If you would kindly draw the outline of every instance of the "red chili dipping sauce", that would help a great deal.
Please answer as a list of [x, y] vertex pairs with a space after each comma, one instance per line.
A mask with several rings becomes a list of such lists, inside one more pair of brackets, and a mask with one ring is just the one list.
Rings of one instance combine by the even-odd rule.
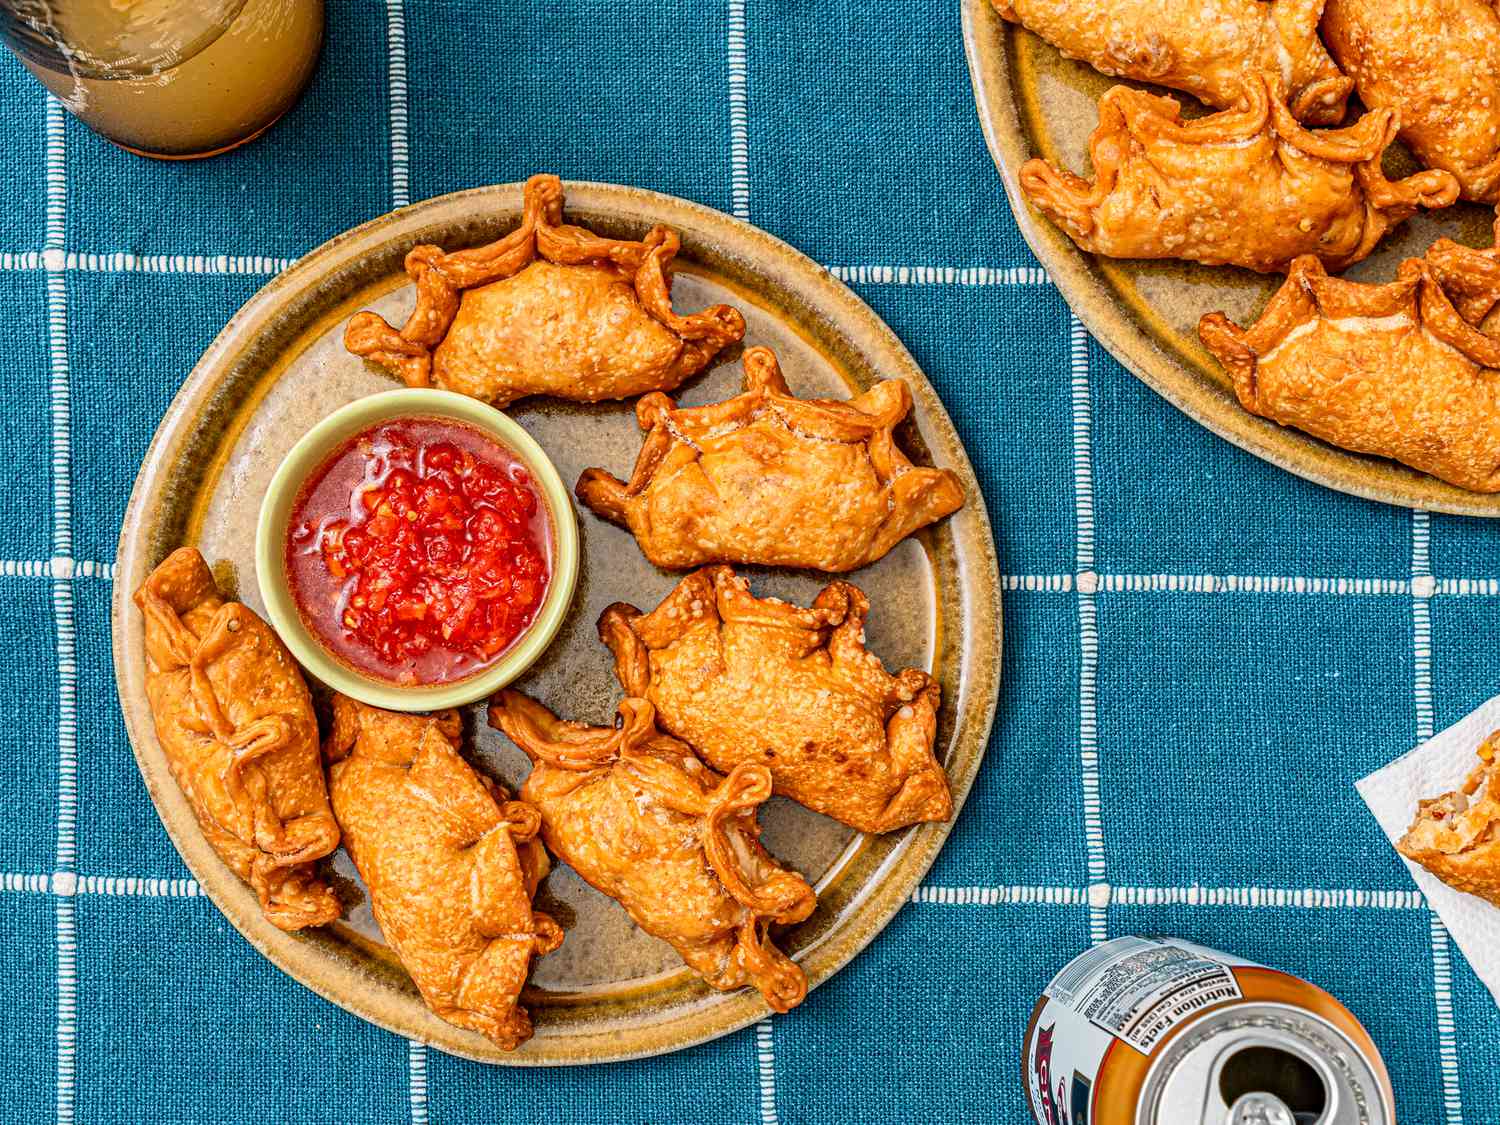
[[551, 575], [552, 536], [547, 512], [529, 471], [512, 452], [476, 428], [449, 418], [413, 417], [383, 422], [352, 437], [309, 478], [294, 505], [285, 554], [291, 590], [306, 624], [333, 654], [355, 669], [401, 685], [454, 682], [474, 674], [503, 655], [532, 622], [543, 602]]

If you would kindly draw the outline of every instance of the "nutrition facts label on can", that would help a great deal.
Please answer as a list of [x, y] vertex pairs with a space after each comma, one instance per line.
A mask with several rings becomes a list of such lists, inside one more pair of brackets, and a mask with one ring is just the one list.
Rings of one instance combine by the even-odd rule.
[[1145, 938], [1123, 938], [1101, 945], [1070, 964], [1048, 987], [1045, 995], [1088, 1019], [1091, 1023], [1147, 1055], [1162, 1038], [1183, 1020], [1204, 1009], [1243, 996], [1230, 964], [1246, 965], [1185, 942]]

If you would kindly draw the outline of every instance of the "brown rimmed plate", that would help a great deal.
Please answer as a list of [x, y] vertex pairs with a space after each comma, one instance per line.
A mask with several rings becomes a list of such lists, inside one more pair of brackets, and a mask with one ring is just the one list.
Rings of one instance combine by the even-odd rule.
[[[1218, 435], [1272, 464], [1338, 491], [1397, 505], [1476, 516], [1500, 517], [1500, 496], [1468, 492], [1390, 460], [1349, 452], [1242, 410], [1225, 374], [1197, 338], [1197, 321], [1204, 312], [1223, 311], [1243, 326], [1253, 322], [1282, 279], [1231, 267], [1205, 267], [1194, 263], [1115, 261], [1085, 253], [1026, 201], [1016, 182], [1020, 166], [1035, 155], [1088, 175], [1087, 141], [1097, 122], [1097, 100], [1118, 81], [1062, 54], [1033, 34], [1001, 19], [987, 0], [962, 0], [965, 47], [980, 121], [1020, 231], [1084, 326], [1132, 373], [1182, 411]], [[1442, 234], [1474, 246], [1490, 246], [1493, 211], [1469, 203], [1438, 212], [1419, 214], [1388, 237], [1375, 254], [1342, 275], [1354, 281], [1391, 281], [1401, 259], [1420, 256]], [[1417, 166], [1397, 144], [1388, 155], [1392, 173], [1406, 174]], [[1165, 91], [1183, 102], [1187, 114], [1202, 113], [1191, 96]]]
[[[179, 544], [197, 544], [227, 589], [262, 613], [254, 569], [254, 531], [260, 496], [283, 455], [312, 424], [343, 403], [393, 385], [342, 348], [342, 326], [353, 311], [372, 306], [399, 324], [414, 301], [401, 264], [412, 244], [431, 241], [453, 248], [489, 242], [519, 223], [521, 186], [509, 184], [440, 197], [382, 217], [333, 239], [272, 280], [232, 318], [192, 371], [158, 428], [132, 492], [120, 539], [113, 602], [114, 658], [122, 707], [138, 763], [161, 819], [188, 866], [231, 923], [262, 953], [309, 988], [369, 1021], [457, 1055], [494, 1063], [544, 1065], [620, 1060], [675, 1050], [740, 1028], [767, 1014], [757, 993], [716, 993], [687, 972], [669, 947], [635, 929], [623, 911], [559, 865], [539, 897], [568, 932], [562, 949], [538, 962], [527, 996], [537, 1035], [513, 1054], [433, 1016], [382, 941], [351, 863], [341, 850], [331, 863], [348, 908], [340, 924], [292, 936], [263, 920], [252, 892], [229, 872], [204, 840], [155, 739], [145, 694], [142, 625], [129, 597], [154, 565]], [[568, 184], [566, 213], [603, 234], [637, 238], [656, 222], [669, 223], [683, 236], [673, 300], [681, 310], [726, 300], [745, 312], [748, 344], [773, 346], [796, 393], [845, 398], [881, 378], [901, 378], [911, 387], [916, 406], [900, 437], [914, 460], [956, 470], [970, 497], [962, 511], [850, 578], [870, 594], [869, 645], [890, 666], [920, 666], [939, 678], [944, 693], [937, 747], [960, 806], [980, 766], [991, 725], [1000, 676], [1001, 620], [996, 559], [982, 497], [962, 445], [932, 387], [891, 330], [849, 290], [809, 259], [767, 234], [706, 207], [641, 190], [597, 184]], [[950, 824], [930, 824], [870, 839], [778, 798], [762, 812], [768, 847], [807, 875], [821, 891], [818, 912], [782, 938], [816, 986], [853, 958], [907, 901], [948, 835]], [[594, 634], [597, 614], [616, 599], [649, 608], [670, 590], [678, 577], [651, 568], [626, 532], [581, 512], [582, 563], [575, 602], [552, 648], [516, 685], [568, 717], [607, 725], [619, 696], [608, 653]], [[593, 464], [626, 475], [641, 442], [631, 404], [578, 405], [530, 399], [509, 411], [544, 447], [568, 482]], [[526, 776], [526, 759], [473, 708], [466, 713], [466, 738], [485, 767], [514, 788]], [[739, 390], [739, 348], [678, 396], [689, 404], [717, 401]], [[756, 591], [807, 602], [822, 585], [818, 575], [746, 568]]]

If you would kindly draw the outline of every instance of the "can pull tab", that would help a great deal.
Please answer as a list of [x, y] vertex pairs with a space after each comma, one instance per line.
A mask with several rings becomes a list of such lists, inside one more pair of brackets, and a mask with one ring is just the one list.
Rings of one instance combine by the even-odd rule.
[[1225, 1125], [1298, 1125], [1297, 1119], [1285, 1103], [1275, 1095], [1262, 1091], [1252, 1091], [1237, 1098], [1229, 1110]]

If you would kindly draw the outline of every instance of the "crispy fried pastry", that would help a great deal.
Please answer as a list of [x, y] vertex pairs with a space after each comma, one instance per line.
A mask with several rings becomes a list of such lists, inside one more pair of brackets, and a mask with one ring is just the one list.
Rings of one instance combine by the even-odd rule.
[[1491, 248], [1473, 248], [1443, 237], [1433, 243], [1424, 256], [1424, 260], [1432, 269], [1434, 275], [1465, 321], [1479, 327], [1500, 302], [1500, 207], [1498, 207]]
[[1447, 170], [1459, 178], [1464, 198], [1489, 203], [1500, 202], [1500, 15], [1493, 0], [1329, 0], [1322, 22], [1322, 32], [1331, 51], [1355, 83], [1365, 105], [1392, 109], [1400, 114], [1400, 137], [1427, 167]]
[[159, 741], [171, 769], [210, 844], [229, 867], [253, 888], [268, 921], [286, 931], [333, 922], [342, 911], [333, 891], [316, 875], [315, 862], [338, 846], [339, 831], [331, 811], [318, 752], [318, 730], [308, 689], [295, 662], [270, 627], [243, 604], [224, 600], [203, 557], [195, 548], [180, 548], [158, 566], [133, 597], [143, 614], [147, 661], [146, 689]]
[[680, 244], [676, 232], [657, 225], [640, 242], [609, 239], [562, 221], [563, 189], [557, 176], [537, 175], [526, 183], [521, 227], [494, 243], [449, 254], [434, 245], [417, 245], [404, 263], [417, 291], [416, 307], [399, 332], [373, 311], [352, 317], [344, 333], [347, 350], [385, 367], [413, 387], [435, 384], [504, 406], [526, 396], [540, 394], [586, 402], [623, 398], [650, 391], [669, 390], [707, 366], [721, 349], [743, 337], [745, 325], [740, 312], [722, 304], [682, 317], [670, 307], [670, 269]]
[[801, 876], [779, 865], [760, 844], [756, 810], [772, 793], [771, 772], [761, 763], [742, 762], [726, 778], [707, 769], [688, 745], [657, 730], [652, 704], [629, 698], [619, 704], [620, 725], [615, 730], [565, 722], [529, 698], [507, 690], [490, 708], [490, 723], [505, 732], [535, 763], [521, 796], [540, 811], [545, 845], [595, 888], [619, 902], [644, 931], [671, 944], [693, 970], [716, 990], [755, 986], [774, 1010], [784, 1012], [799, 1004], [807, 992], [806, 974], [768, 939], [768, 926], [803, 921], [817, 905], [814, 890]]
[[1495, 760], [1500, 744], [1500, 730], [1490, 735], [1476, 752], [1480, 762], [1459, 789], [1435, 798], [1420, 801], [1415, 820], [1397, 845], [1399, 851], [1454, 888], [1481, 897], [1500, 907], [1500, 769]]
[[1246, 80], [1261, 77], [1271, 82], [1277, 101], [1289, 100], [1298, 119], [1323, 126], [1341, 122], [1352, 83], [1341, 74], [1316, 33], [1324, 0], [1194, 0], [1190, 3], [1163, 4], [1160, 0], [990, 0], [1001, 16], [1026, 27], [1070, 57], [1078, 58], [1107, 75], [1145, 81], [1190, 93], [1209, 105], [1223, 109], [1237, 105]]
[[[1315, 256], [1299, 258], [1255, 325], [1243, 330], [1218, 312], [1203, 317], [1198, 331], [1205, 345], [1229, 372], [1239, 401], [1250, 412], [1299, 429], [1346, 449], [1393, 458], [1467, 490], [1500, 492], [1500, 347], [1500, 343], [1467, 322], [1444, 287], [1443, 272], [1457, 277], [1462, 264], [1452, 255], [1441, 268], [1424, 258], [1402, 262], [1396, 281], [1382, 285], [1364, 285], [1328, 277]], [[1482, 275], [1468, 273], [1472, 290], [1465, 302], [1471, 309], [1493, 304], [1500, 291], [1492, 289], [1488, 300], [1477, 292]]]
[[456, 711], [427, 716], [387, 712], [336, 695], [333, 730], [325, 746], [333, 805], [347, 848], [369, 890], [374, 915], [387, 942], [405, 966], [429, 1007], [448, 1022], [483, 1034], [504, 1049], [513, 1049], [532, 1035], [531, 1019], [518, 1000], [534, 959], [559, 947], [563, 932], [549, 916], [533, 909], [532, 900], [548, 862], [538, 840], [540, 814], [473, 770], [458, 753], [460, 725]]
[[850, 571], [879, 559], [906, 536], [958, 509], [965, 499], [962, 486], [952, 471], [914, 467], [896, 445], [892, 431], [911, 410], [911, 394], [903, 382], [888, 379], [850, 401], [805, 400], [792, 397], [772, 351], [760, 346], [744, 352], [745, 392], [719, 404], [680, 409], [662, 393], [640, 399], [635, 412], [646, 438], [628, 485], [601, 469], [586, 469], [577, 483], [577, 495], [597, 515], [628, 527], [653, 565], [680, 570], [713, 561], [805, 567], [834, 572]]
[[1422, 207], [1446, 207], [1457, 198], [1458, 184], [1448, 172], [1428, 171], [1394, 183], [1384, 177], [1380, 157], [1396, 135], [1396, 116], [1389, 110], [1372, 110], [1349, 128], [1308, 132], [1259, 80], [1247, 87], [1246, 105], [1194, 121], [1183, 121], [1178, 101], [1125, 87], [1111, 88], [1100, 102], [1100, 123], [1089, 140], [1094, 183], [1035, 158], [1021, 167], [1020, 184], [1031, 202], [1085, 250], [1111, 258], [1195, 260], [1209, 265], [1234, 264], [1261, 272], [1284, 271], [1299, 254], [1315, 254], [1334, 272], [1365, 258], [1387, 232]]
[[859, 588], [840, 580], [827, 585], [809, 609], [755, 596], [729, 566], [715, 566], [693, 572], [649, 615], [621, 603], [606, 608], [599, 621], [600, 636], [614, 653], [617, 675], [627, 695], [653, 702], [662, 727], [691, 745], [713, 768], [726, 773], [745, 763], [761, 763], [770, 768], [776, 792], [858, 829], [877, 833], [952, 816], [952, 800], [945, 772], [933, 755], [940, 688], [925, 672], [908, 668], [893, 677], [863, 644], [868, 601]]

